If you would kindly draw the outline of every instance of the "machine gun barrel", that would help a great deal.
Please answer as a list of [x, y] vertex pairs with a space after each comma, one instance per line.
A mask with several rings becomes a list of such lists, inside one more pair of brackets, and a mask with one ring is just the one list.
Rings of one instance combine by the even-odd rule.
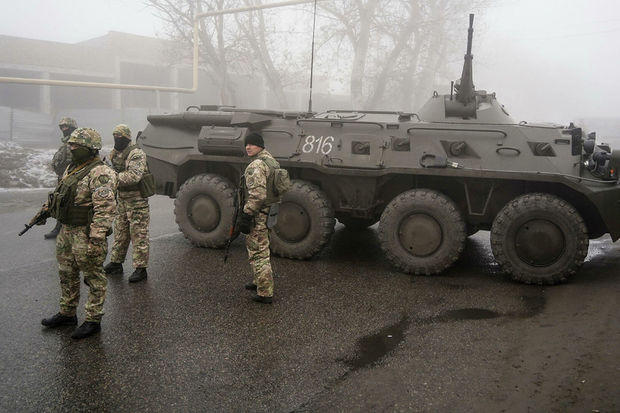
[[472, 65], [473, 55], [471, 54], [473, 35], [473, 26], [474, 14], [469, 14], [469, 22], [467, 46], [467, 52], [464, 57], [464, 64], [459, 87], [456, 96], [456, 100], [462, 103], [463, 105], [467, 105], [475, 99], [475, 93], [473, 81], [473, 74]]

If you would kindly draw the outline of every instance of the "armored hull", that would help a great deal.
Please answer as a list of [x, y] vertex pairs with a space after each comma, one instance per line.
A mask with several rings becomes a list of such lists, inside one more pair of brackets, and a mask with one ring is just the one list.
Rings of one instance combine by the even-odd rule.
[[[620, 190], [616, 168], [620, 154], [583, 136], [582, 130], [572, 125], [516, 123], [492, 93], [465, 88], [462, 78], [456, 94], [442, 95], [435, 93], [418, 113], [370, 111], [330, 111], [318, 113], [248, 110], [214, 106], [194, 107], [181, 114], [148, 116], [149, 122], [139, 138], [157, 182], [157, 192], [175, 198], [175, 214], [181, 230], [195, 245], [221, 249], [226, 243], [232, 219], [236, 186], [249, 160], [245, 154], [243, 139], [250, 132], [261, 132], [267, 148], [294, 179], [292, 189], [283, 197], [277, 225], [272, 232], [271, 250], [277, 255], [298, 259], [310, 258], [329, 242], [337, 218], [351, 231], [378, 223], [378, 237], [386, 256], [398, 269], [415, 274], [438, 274], [454, 263], [463, 251], [466, 237], [481, 229], [490, 231], [492, 251], [500, 267], [514, 279], [528, 283], [554, 284], [565, 280], [580, 268], [588, 252], [588, 240], [609, 233], [614, 241], [620, 237]], [[471, 61], [466, 54], [463, 76], [471, 76]]]

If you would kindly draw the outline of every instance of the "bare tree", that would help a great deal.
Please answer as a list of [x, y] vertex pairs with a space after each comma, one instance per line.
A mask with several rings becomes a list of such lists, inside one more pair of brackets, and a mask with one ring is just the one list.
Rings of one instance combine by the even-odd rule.
[[[274, 33], [269, 30], [262, 11], [255, 11], [233, 16], [220, 15], [199, 20], [199, 47], [200, 63], [206, 70], [214, 84], [218, 86], [221, 104], [236, 104], [238, 89], [233, 82], [233, 75], [245, 75], [259, 73], [263, 75], [269, 88], [274, 94], [279, 104], [283, 107], [288, 106], [283, 83], [287, 68], [277, 64], [274, 58], [274, 50], [271, 46]], [[156, 10], [160, 18], [167, 23], [168, 36], [173, 40], [186, 46], [175, 49], [181, 53], [173, 57], [188, 59], [193, 40], [193, 22], [196, 15], [209, 11], [223, 10], [261, 4], [248, 0], [146, 0], [146, 4]]]
[[[414, 110], [428, 96], [440, 72], [447, 64], [447, 57], [463, 49], [450, 39], [464, 37], [468, 12], [494, 0], [331, 0], [318, 3], [320, 13], [317, 40], [316, 66], [331, 79], [342, 79], [348, 83], [351, 106], [363, 109], [389, 109]], [[236, 75], [252, 75], [259, 72], [281, 108], [288, 108], [287, 87], [294, 85], [300, 88], [300, 79], [308, 79], [310, 48], [304, 35], [311, 31], [312, 16], [301, 18], [286, 28], [277, 18], [283, 14], [255, 11], [233, 15], [212, 17], [200, 20], [199, 28], [200, 44], [200, 62], [219, 89], [221, 104], [236, 104], [240, 90], [232, 83]], [[192, 24], [195, 15], [208, 11], [227, 9], [261, 4], [262, 0], [145, 0], [167, 24], [170, 38], [186, 46], [177, 48], [189, 54], [192, 39]]]
[[[350, 70], [350, 92], [352, 105], [365, 109], [373, 109], [383, 105], [394, 106], [397, 101], [403, 109], [410, 109], [418, 103], [416, 97], [421, 85], [432, 85], [436, 71], [446, 64], [447, 51], [452, 51], [449, 40], [454, 34], [454, 28], [463, 26], [454, 24], [454, 17], [458, 16], [465, 23], [468, 12], [492, 0], [337, 0], [319, 3], [322, 10], [327, 13], [327, 22], [322, 34], [337, 44], [337, 56], [342, 56], [342, 49], [350, 48], [352, 55]], [[349, 43], [343, 47], [342, 41]]]
[[[146, 4], [156, 10], [160, 18], [167, 24], [168, 36], [177, 44], [183, 45], [174, 49], [171, 59], [178, 61], [191, 59], [190, 51], [193, 44], [193, 26], [194, 16], [207, 10], [215, 10], [227, 7], [232, 4], [230, 0], [213, 0], [206, 3], [193, 0], [147, 0]], [[230, 77], [228, 65], [227, 46], [224, 34], [223, 16], [219, 16], [206, 20], [199, 21], [199, 34], [200, 42], [199, 49], [200, 65], [207, 69], [206, 72], [215, 84], [219, 86], [220, 104], [232, 104], [234, 100], [234, 93], [230, 83]]]

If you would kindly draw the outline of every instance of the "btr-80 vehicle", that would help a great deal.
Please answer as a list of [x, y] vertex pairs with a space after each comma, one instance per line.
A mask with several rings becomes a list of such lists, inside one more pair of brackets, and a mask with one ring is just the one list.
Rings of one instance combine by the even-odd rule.
[[578, 270], [587, 255], [589, 240], [609, 233], [614, 241], [620, 237], [620, 189], [617, 183], [620, 152], [595, 142], [593, 133], [586, 137], [579, 127], [515, 122], [492, 93], [473, 89], [471, 52], [474, 15], [470, 15], [467, 48], [462, 75], [447, 95], [434, 94], [418, 113], [336, 110], [319, 113], [240, 109], [214, 106], [191, 107], [181, 114], [151, 115], [138, 140], [145, 151], [157, 184], [157, 193], [176, 198], [174, 211], [179, 228], [194, 245], [221, 249], [227, 242], [233, 217], [237, 184], [249, 160], [244, 150], [244, 137], [253, 131], [262, 134], [267, 148], [293, 178], [292, 188], [282, 197], [277, 224], [271, 232], [271, 250], [275, 255], [297, 259], [309, 259], [328, 243], [337, 219], [349, 229], [365, 228], [378, 222], [378, 237], [386, 257], [401, 271], [417, 274], [437, 274], [452, 265], [463, 251], [467, 236], [479, 230], [490, 230], [491, 247], [497, 264], [514, 279], [527, 283], [550, 284], [562, 282]]

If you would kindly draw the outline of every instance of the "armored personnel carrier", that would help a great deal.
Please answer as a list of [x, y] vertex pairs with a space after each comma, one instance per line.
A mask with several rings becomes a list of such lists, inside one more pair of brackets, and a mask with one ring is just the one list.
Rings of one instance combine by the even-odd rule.
[[596, 143], [593, 133], [586, 137], [579, 127], [515, 122], [493, 93], [474, 89], [472, 70], [473, 15], [470, 15], [467, 50], [461, 78], [452, 85], [450, 95], [434, 94], [418, 113], [332, 110], [321, 113], [251, 110], [212, 106], [190, 107], [184, 113], [148, 116], [148, 124], [138, 139], [148, 156], [149, 165], [157, 181], [157, 193], [175, 198], [175, 217], [181, 231], [194, 245], [218, 249], [226, 245], [233, 215], [236, 186], [249, 160], [244, 151], [244, 137], [251, 132], [260, 132], [269, 150], [289, 173], [294, 183], [282, 200], [277, 224], [272, 232], [271, 247], [273, 254], [294, 259], [309, 259], [330, 241], [336, 219], [352, 230], [378, 224], [378, 235], [383, 251], [394, 266], [407, 273], [436, 275], [452, 265], [462, 253], [467, 236], [481, 229], [490, 231], [491, 248], [498, 265], [515, 280], [527, 283], [552, 284], [564, 281], [580, 268], [588, 252], [589, 240], [609, 233], [614, 241], [620, 237], [620, 188], [617, 183], [620, 152]]

